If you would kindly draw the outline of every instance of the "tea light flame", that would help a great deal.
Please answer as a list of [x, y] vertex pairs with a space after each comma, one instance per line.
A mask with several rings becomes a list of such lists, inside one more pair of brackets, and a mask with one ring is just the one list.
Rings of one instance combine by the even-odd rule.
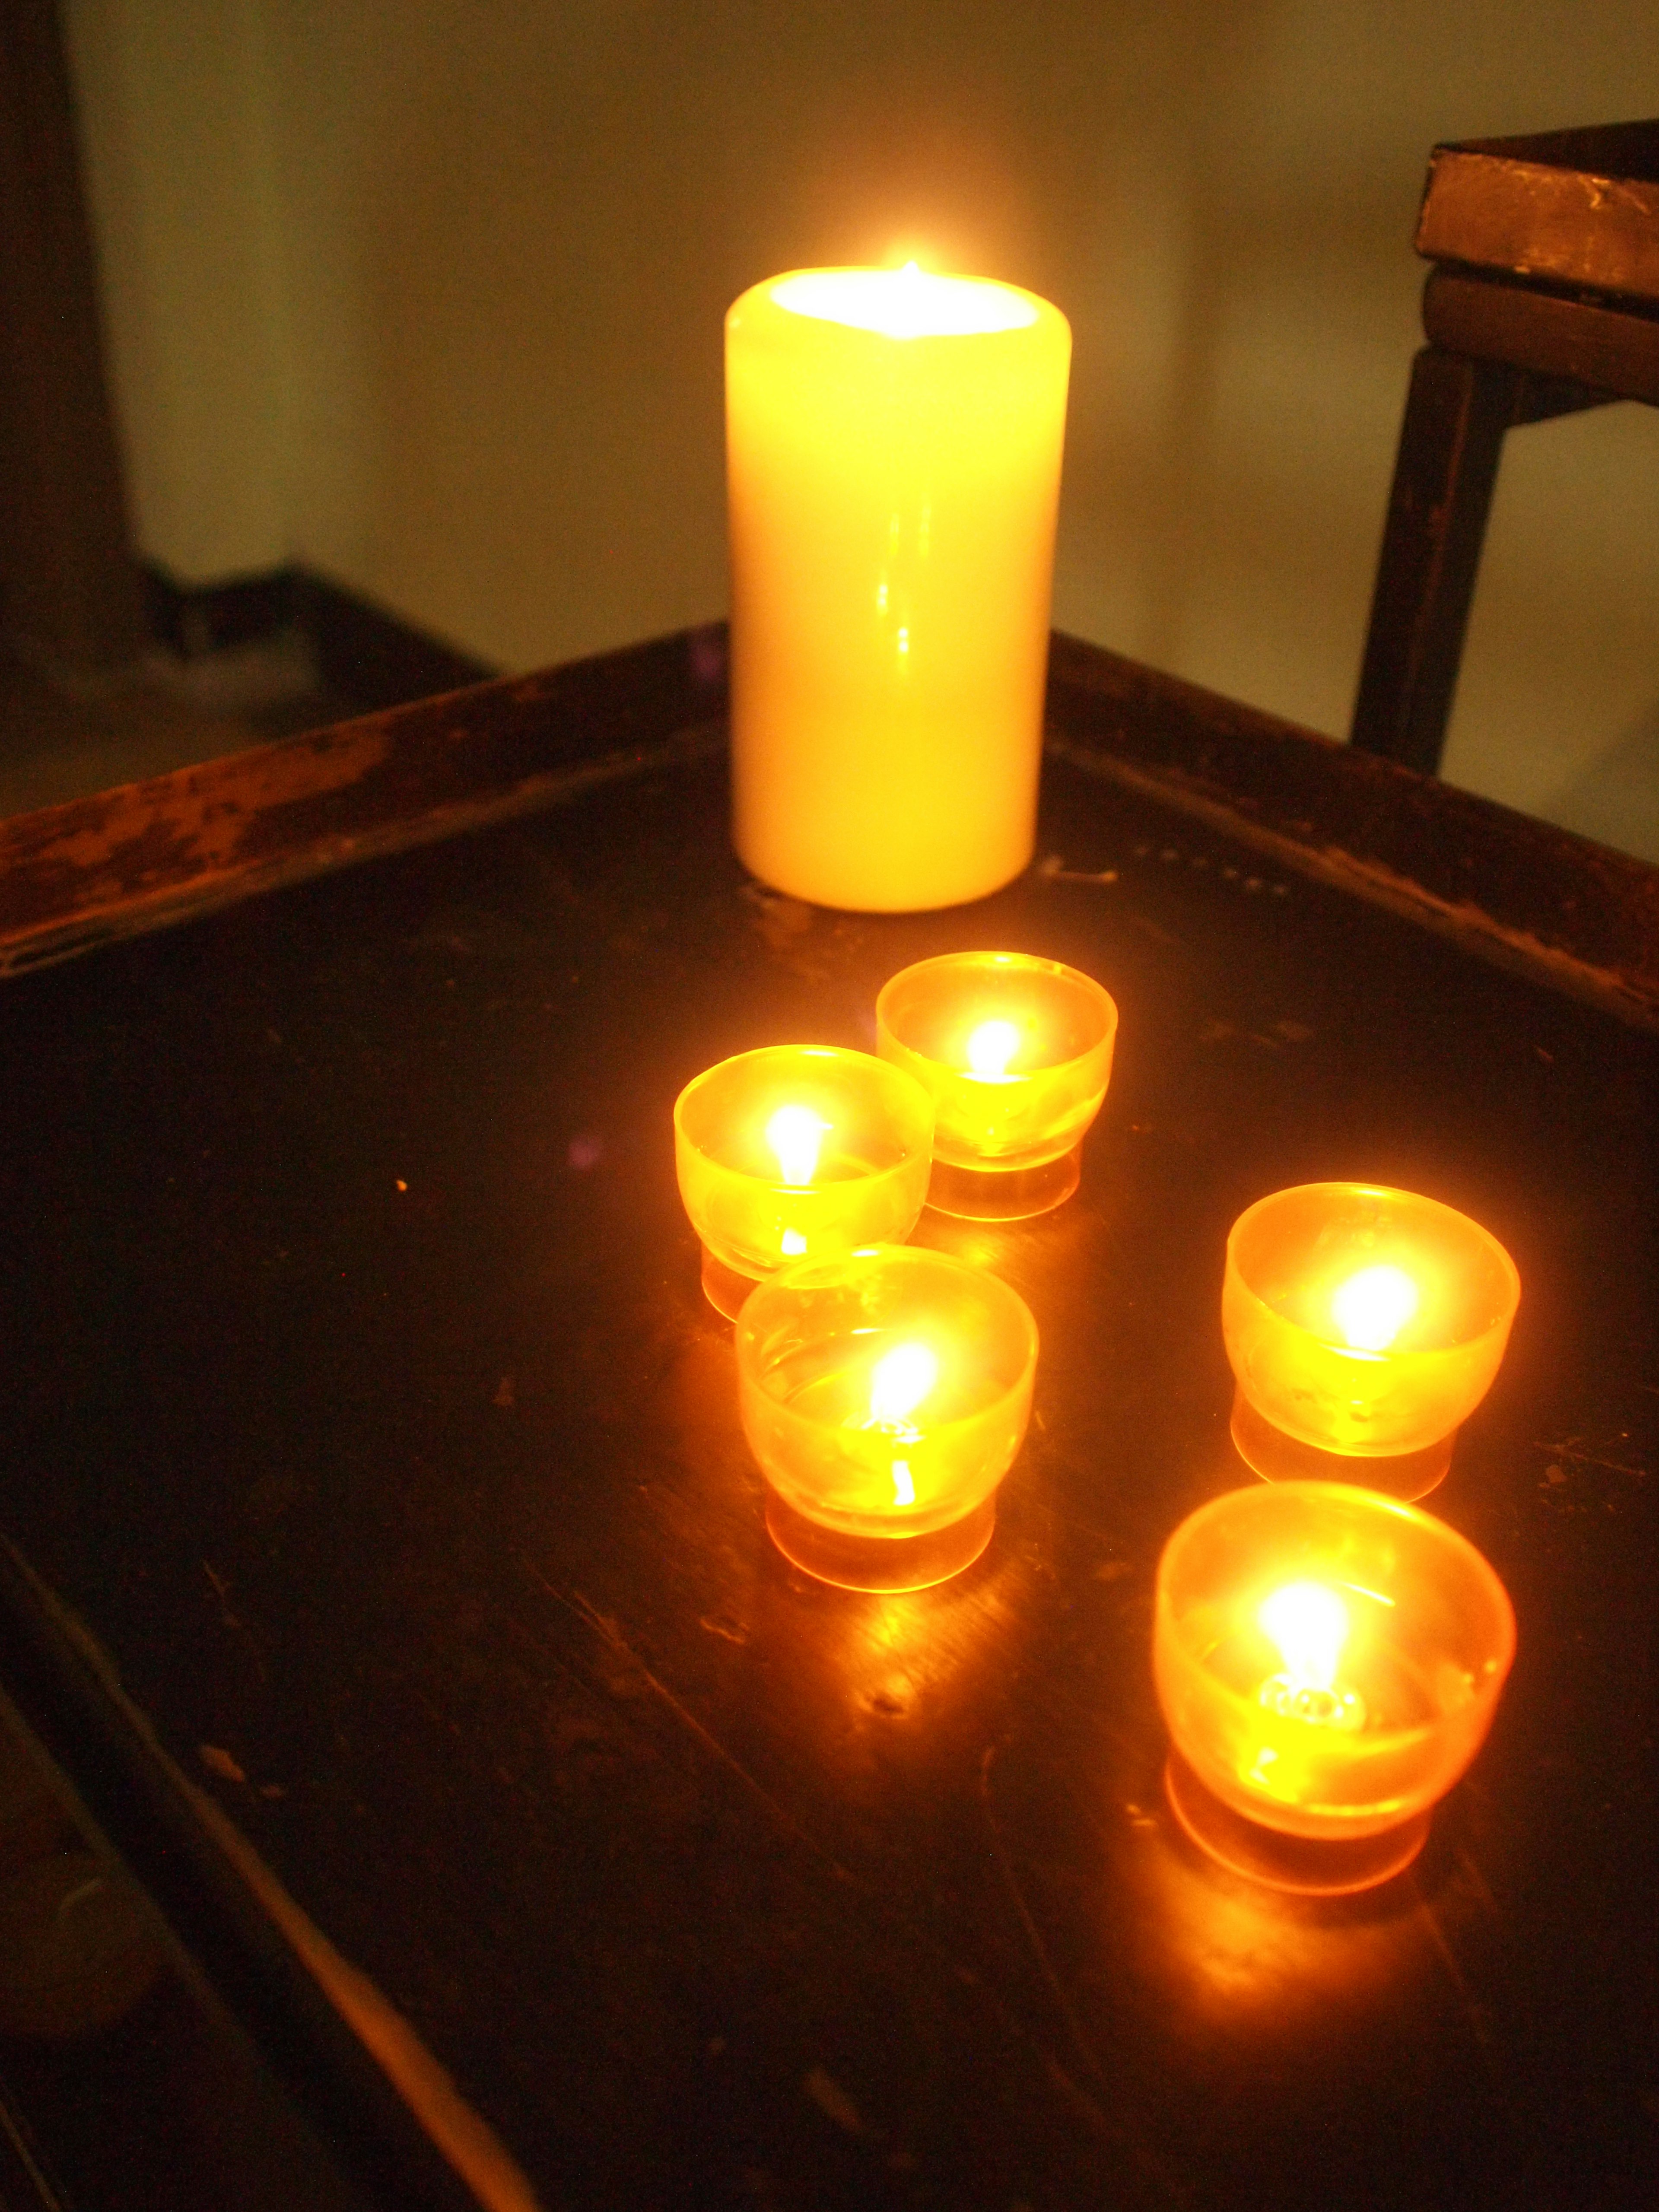
[[1349, 1348], [1378, 1352], [1389, 1349], [1417, 1311], [1421, 1299], [1418, 1285], [1404, 1270], [1391, 1265], [1377, 1265], [1360, 1270], [1340, 1285], [1332, 1297], [1332, 1314]]
[[[908, 1417], [932, 1391], [939, 1377], [939, 1362], [934, 1353], [924, 1345], [910, 1343], [899, 1345], [877, 1362], [872, 1370], [869, 1426], [891, 1429], [904, 1442], [915, 1440], [917, 1432], [908, 1425]], [[890, 1465], [896, 1507], [915, 1504], [914, 1480], [908, 1460], [894, 1459]]]
[[1004, 1077], [1020, 1042], [1018, 1028], [1009, 1020], [994, 1018], [981, 1022], [969, 1036], [965, 1048], [969, 1073], [981, 1079], [994, 1079]]
[[934, 1353], [924, 1345], [912, 1343], [900, 1345], [876, 1363], [871, 1374], [870, 1425], [899, 1428], [933, 1389], [939, 1377], [939, 1362]]
[[1336, 1668], [1350, 1629], [1347, 1610], [1341, 1599], [1328, 1587], [1310, 1581], [1282, 1585], [1263, 1601], [1257, 1613], [1257, 1624], [1278, 1649], [1287, 1676], [1293, 1687], [1329, 1690], [1334, 1684]]
[[1280, 1586], [1262, 1602], [1256, 1614], [1257, 1625], [1279, 1650], [1284, 1670], [1263, 1683], [1259, 1701], [1279, 1715], [1326, 1727], [1356, 1729], [1364, 1725], [1366, 1710], [1355, 1692], [1338, 1686], [1337, 1670], [1351, 1630], [1347, 1608], [1337, 1593], [1320, 1583], [1304, 1581]]
[[797, 1103], [777, 1108], [765, 1126], [765, 1138], [777, 1160], [782, 1181], [791, 1188], [810, 1187], [817, 1167], [823, 1136], [832, 1127], [809, 1108]]

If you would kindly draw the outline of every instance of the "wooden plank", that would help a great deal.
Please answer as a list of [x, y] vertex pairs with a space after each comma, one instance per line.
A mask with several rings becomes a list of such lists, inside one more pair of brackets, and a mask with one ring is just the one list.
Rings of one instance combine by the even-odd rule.
[[1528, 139], [1486, 141], [1437, 147], [1432, 155], [1416, 242], [1418, 252], [1431, 259], [1460, 262], [1569, 285], [1590, 287], [1659, 303], [1659, 120]]
[[1435, 346], [1571, 380], [1598, 392], [1659, 405], [1659, 318], [1527, 290], [1513, 284], [1437, 269], [1425, 286], [1423, 313], [1425, 331]]
[[1404, 768], [1057, 634], [1050, 663], [1051, 744], [1066, 756], [1249, 838], [1286, 865], [1401, 912], [1496, 963], [1540, 976], [1644, 1028], [1659, 1027], [1659, 868]]
[[[307, 1975], [306, 1937], [263, 1875], [411, 2027], [551, 2206], [742, 2205], [1006, 2212], [1012, 2204], [1372, 2212], [1400, 2175], [1413, 2206], [1630, 2204], [1646, 2152], [1655, 1717], [1646, 1653], [1656, 1588], [1656, 1041], [1481, 963], [1366, 900], [1251, 865], [1230, 775], [1265, 837], [1327, 836], [1352, 763], [1325, 744], [1080, 648], [1057, 650], [1056, 732], [1085, 763], [1121, 745], [1117, 774], [1048, 763], [1043, 866], [967, 912], [849, 919], [757, 897], [731, 856], [718, 763], [607, 783], [541, 817], [313, 884], [12, 985], [4, 1000], [15, 1081], [1, 1096], [0, 1319], [9, 1430], [0, 1519], [39, 1587], [0, 1576], [1, 1678], [34, 1661], [26, 1711], [79, 1783], [95, 1754], [128, 1786], [107, 1818], [206, 1973], [348, 2149], [389, 2141], [398, 2113], [350, 2124], [378, 2085]], [[1215, 1318], [1227, 1224], [1264, 1190], [1325, 1173], [1404, 1182], [1471, 1211], [1511, 1249], [1527, 1288], [1507, 1362], [1431, 1506], [1486, 1553], [1516, 1601], [1523, 1655], [1489, 1743], [1405, 1883], [1334, 1908], [1253, 1892], [1194, 1861], [1167, 1814], [1148, 1642], [1158, 1555], [1187, 1511], [1248, 1477], [1227, 1439], [1232, 1385]], [[878, 988], [900, 965], [969, 940], [1042, 949], [1106, 981], [1124, 1015], [1120, 1056], [1075, 1197], [1056, 1215], [994, 1227], [926, 1218], [922, 1240], [993, 1267], [1028, 1297], [1043, 1334], [1036, 1417], [985, 1561], [956, 1583], [893, 1601], [806, 1585], [772, 1547], [736, 1404], [729, 1334], [707, 1306], [672, 1166], [671, 1103], [697, 1067], [769, 1037], [863, 1042]], [[1405, 810], [1437, 842], [1458, 801], [1431, 782], [1360, 763], [1383, 834]], [[1222, 837], [1182, 820], [1152, 769], [1207, 764]], [[600, 702], [580, 735], [596, 757], [619, 744]]]
[[0, 823], [0, 974], [64, 957], [107, 940], [185, 919], [236, 898], [535, 808], [613, 775], [632, 772], [653, 748], [672, 757], [725, 739], [708, 722], [724, 708], [724, 646], [694, 632], [526, 678], [508, 678], [333, 726]]
[[1522, 377], [1513, 368], [1428, 347], [1415, 356], [1379, 561], [1351, 737], [1353, 745], [1432, 775], [1439, 766], [1503, 441], [1515, 417]]
[[[724, 630], [712, 626], [526, 678], [503, 679], [0, 823], [0, 975], [20, 971], [198, 915], [241, 897], [565, 800], [591, 786], [723, 747]], [[1270, 848], [1287, 866], [1346, 888], [1647, 1027], [1659, 1022], [1659, 869], [1059, 633], [1055, 634], [1049, 671], [1050, 749]]]

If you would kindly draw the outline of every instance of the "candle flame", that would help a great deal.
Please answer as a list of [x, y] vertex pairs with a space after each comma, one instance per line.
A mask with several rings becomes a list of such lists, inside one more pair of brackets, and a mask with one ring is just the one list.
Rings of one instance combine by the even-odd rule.
[[1291, 1689], [1328, 1691], [1334, 1687], [1338, 1663], [1350, 1629], [1346, 1607], [1334, 1591], [1316, 1582], [1300, 1582], [1282, 1586], [1265, 1599], [1257, 1613], [1257, 1624], [1278, 1649]]
[[787, 311], [840, 323], [900, 340], [932, 337], [984, 335], [1029, 327], [1038, 319], [1038, 306], [1014, 289], [992, 281], [938, 275], [911, 263], [897, 269], [837, 269], [797, 271], [770, 287], [770, 299]]
[[1338, 1684], [1337, 1671], [1351, 1627], [1347, 1608], [1337, 1593], [1320, 1583], [1304, 1581], [1280, 1586], [1262, 1602], [1256, 1613], [1257, 1625], [1279, 1650], [1284, 1670], [1262, 1683], [1259, 1702], [1277, 1714], [1324, 1728], [1352, 1730], [1364, 1727], [1367, 1711], [1358, 1693]]
[[[918, 1432], [909, 1425], [908, 1417], [933, 1389], [939, 1374], [937, 1356], [926, 1346], [915, 1342], [899, 1345], [875, 1363], [871, 1373], [870, 1413], [866, 1426], [888, 1429], [906, 1443], [917, 1440]], [[896, 1458], [890, 1462], [895, 1506], [910, 1506], [916, 1501], [914, 1480], [908, 1460]]]
[[1377, 1352], [1388, 1349], [1418, 1310], [1421, 1295], [1413, 1279], [1397, 1266], [1378, 1265], [1360, 1270], [1340, 1285], [1332, 1298], [1332, 1312], [1349, 1348]]
[[1017, 1024], [1004, 1019], [991, 1019], [980, 1023], [968, 1037], [965, 1049], [969, 1071], [978, 1078], [993, 1079], [1004, 1077], [1021, 1040]]
[[817, 1166], [822, 1139], [832, 1127], [807, 1107], [793, 1103], [778, 1108], [765, 1126], [765, 1138], [778, 1162], [782, 1181], [791, 1187], [805, 1188], [811, 1184]]
[[939, 1362], [934, 1353], [924, 1345], [911, 1343], [900, 1345], [876, 1363], [871, 1374], [870, 1425], [899, 1427], [934, 1388], [939, 1376]]
[[784, 1228], [781, 1239], [781, 1250], [785, 1256], [798, 1256], [805, 1253], [807, 1248], [806, 1240], [800, 1231], [793, 1228]]

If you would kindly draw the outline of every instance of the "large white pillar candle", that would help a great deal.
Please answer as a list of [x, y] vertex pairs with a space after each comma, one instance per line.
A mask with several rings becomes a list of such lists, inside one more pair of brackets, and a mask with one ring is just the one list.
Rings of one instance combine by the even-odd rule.
[[739, 858], [764, 883], [811, 902], [866, 911], [944, 907], [987, 895], [1020, 873], [1033, 853], [1056, 515], [1070, 349], [1069, 325], [1055, 307], [1024, 290], [909, 269], [805, 270], [769, 280], [741, 295], [726, 319], [732, 602], [734, 835]]

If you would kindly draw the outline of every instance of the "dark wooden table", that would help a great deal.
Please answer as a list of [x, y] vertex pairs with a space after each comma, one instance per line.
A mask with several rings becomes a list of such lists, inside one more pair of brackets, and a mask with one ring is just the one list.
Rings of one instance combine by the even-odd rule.
[[[576, 2207], [1633, 2207], [1654, 2202], [1659, 2106], [1653, 1651], [1659, 878], [1654, 871], [1071, 642], [1056, 642], [1039, 865], [980, 907], [900, 919], [815, 912], [746, 882], [726, 837], [721, 637], [714, 631], [433, 702], [8, 827], [0, 878], [6, 1085], [0, 1104], [0, 1371], [5, 1392], [0, 1681], [343, 2180], [365, 2202], [540, 2202]], [[1151, 1582], [1163, 1540], [1198, 1503], [1248, 1479], [1231, 1450], [1218, 1304], [1225, 1230], [1245, 1203], [1285, 1183], [1352, 1175], [1426, 1190], [1486, 1222], [1516, 1256], [1525, 1291], [1507, 1363], [1431, 1504], [1491, 1558], [1516, 1601], [1520, 1654], [1491, 1740], [1409, 1875], [1362, 1899], [1316, 1905], [1249, 1888], [1195, 1857], [1166, 1814], [1149, 1655]], [[769, 1040], [871, 1044], [876, 988], [908, 960], [973, 944], [1052, 953], [1100, 977], [1121, 1008], [1119, 1060], [1074, 1201], [1036, 1223], [987, 1229], [926, 1215], [919, 1236], [1006, 1275], [1042, 1330], [1035, 1417], [986, 1559], [957, 1583], [901, 1600], [858, 1597], [807, 1582], [771, 1548], [735, 1410], [729, 1331], [706, 1304], [673, 1180], [669, 1107], [700, 1067]]]

